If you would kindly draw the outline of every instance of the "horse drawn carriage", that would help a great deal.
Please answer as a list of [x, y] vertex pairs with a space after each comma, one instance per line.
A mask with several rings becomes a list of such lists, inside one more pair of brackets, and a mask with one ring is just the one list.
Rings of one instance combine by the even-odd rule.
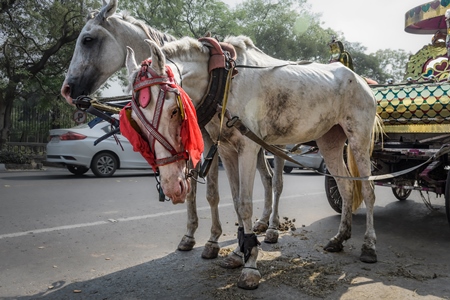
[[[267, 167], [260, 146], [253, 142], [263, 137], [264, 148], [295, 143], [316, 142], [335, 181], [327, 175], [327, 192], [331, 203], [340, 202], [334, 207], [342, 212], [340, 225], [337, 232], [323, 248], [330, 252], [340, 252], [351, 235], [351, 209], [360, 204], [355, 196], [360, 191], [366, 206], [366, 228], [360, 259], [363, 263], [377, 262], [376, 239], [373, 218], [375, 195], [370, 181], [361, 181], [359, 186], [346, 179], [355, 169], [363, 179], [374, 180], [383, 185], [391, 186], [401, 199], [414, 189], [434, 192], [449, 197], [447, 180], [448, 148], [444, 145], [449, 139], [450, 113], [447, 76], [438, 72], [447, 63], [436, 55], [418, 64], [410, 64], [414, 76], [406, 84], [374, 85], [371, 90], [362, 77], [340, 64], [297, 63], [276, 59], [265, 54], [246, 36], [226, 37], [227, 51], [213, 39], [174, 38], [144, 25], [115, 14], [118, 0], [111, 0], [98, 12], [92, 14], [77, 42], [72, 60], [60, 93], [69, 103], [90, 106], [91, 102], [79, 100], [92, 93], [108, 78], [125, 63], [134, 85], [132, 107], [121, 111], [121, 126], [126, 123], [130, 132], [136, 131], [136, 144], [149, 158], [152, 167], [159, 168], [160, 188], [174, 203], [187, 202], [188, 218], [187, 231], [179, 245], [180, 250], [191, 250], [195, 243], [194, 234], [198, 224], [195, 203], [195, 193], [189, 193], [193, 168], [203, 147], [200, 137], [211, 150], [221, 142], [219, 152], [228, 177], [238, 219], [238, 247], [224, 259], [223, 266], [229, 268], [243, 267], [237, 286], [246, 289], [257, 289], [261, 276], [256, 265], [258, 254], [258, 241], [253, 229], [252, 218], [253, 185], [256, 168]], [[213, 156], [207, 183], [207, 199], [210, 204], [213, 219], [210, 236], [201, 257], [216, 258], [220, 248], [217, 242], [222, 232], [218, 218], [218, 179], [217, 156]], [[444, 0], [432, 2], [412, 12], [411, 31], [419, 30], [431, 21], [430, 15], [442, 19], [449, 2]], [[276, 231], [278, 219], [277, 208], [282, 184], [280, 168], [283, 159], [276, 157], [275, 162], [274, 206], [271, 212], [268, 230]], [[376, 116], [377, 106], [388, 136], [373, 152], [373, 171], [369, 153], [378, 123]], [[197, 115], [209, 120], [201, 131], [195, 116], [195, 109], [203, 106], [207, 98], [208, 111], [198, 110]], [[262, 174], [261, 178], [266, 182], [266, 204], [272, 201], [272, 188], [269, 177]], [[223, 101], [219, 104], [210, 89], [223, 86]], [[348, 150], [348, 168], [341, 157], [345, 146]], [[111, 47], [98, 47], [98, 39], [107, 44]], [[236, 75], [235, 68], [239, 68], [239, 75], [234, 78], [230, 89], [231, 78]], [[135, 60], [144, 61], [139, 69]], [[147, 62], [150, 48], [152, 62]], [[432, 47], [441, 45], [438, 38]], [[182, 89], [191, 99], [192, 104], [186, 98]], [[220, 118], [212, 117], [221, 110]], [[105, 29], [115, 33], [105, 35]], [[186, 160], [190, 155], [193, 165]], [[227, 118], [226, 127], [221, 125]], [[435, 25], [433, 31], [440, 31]], [[450, 206], [447, 199], [447, 213]]]
[[[372, 154], [373, 170], [373, 175], [390, 174], [374, 181], [375, 185], [390, 187], [395, 197], [401, 201], [407, 199], [413, 190], [419, 191], [424, 202], [427, 206], [431, 205], [428, 199], [424, 196], [422, 192], [431, 193], [445, 197], [445, 207], [448, 220], [450, 223], [450, 168], [448, 152], [450, 140], [450, 91], [448, 54], [450, 37], [446, 35], [449, 29], [446, 14], [450, 17], [450, 3], [442, 1], [435, 1], [413, 8], [405, 14], [405, 32], [420, 34], [434, 34], [431, 44], [425, 46], [409, 59], [403, 83], [375, 84], [371, 86], [378, 103], [377, 112], [383, 122], [385, 135], [376, 145]], [[326, 176], [325, 182], [327, 198], [332, 208], [337, 212], [341, 213], [341, 200], [333, 177]], [[349, 59], [346, 52], [344, 58]]]

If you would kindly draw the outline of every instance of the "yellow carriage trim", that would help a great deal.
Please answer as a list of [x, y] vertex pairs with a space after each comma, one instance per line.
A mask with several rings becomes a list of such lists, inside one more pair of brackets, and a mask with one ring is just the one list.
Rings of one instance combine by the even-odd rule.
[[450, 9], [450, 0], [436, 0], [418, 6], [408, 11], [405, 15], [405, 31], [409, 33], [429, 34], [433, 34], [439, 30], [446, 32], [447, 29], [444, 16], [447, 9]]
[[406, 72], [404, 78], [405, 80], [409, 77], [416, 80], [423, 80], [427, 78], [432, 75], [435, 76], [437, 81], [443, 81], [447, 80], [450, 69], [447, 56], [447, 50], [445, 42], [437, 42], [434, 44], [426, 45], [420, 50], [409, 58], [409, 62], [407, 63]]
[[381, 118], [385, 127], [385, 131], [389, 133], [411, 132], [421, 133], [434, 132], [450, 132], [450, 83], [444, 82], [439, 83], [423, 83], [414, 85], [394, 85], [372, 88], [378, 104], [377, 109], [377, 113]]

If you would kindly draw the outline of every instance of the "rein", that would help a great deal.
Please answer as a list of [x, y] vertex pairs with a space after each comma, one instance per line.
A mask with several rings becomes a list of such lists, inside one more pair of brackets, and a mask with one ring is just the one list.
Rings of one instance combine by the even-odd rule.
[[317, 173], [325, 176], [343, 179], [348, 179], [358, 181], [372, 181], [383, 180], [400, 176], [406, 174], [423, 166], [427, 164], [445, 154], [450, 153], [450, 145], [446, 144], [442, 145], [440, 149], [432, 156], [426, 161], [416, 166], [403, 170], [392, 173], [372, 176], [360, 177], [356, 177], [340, 176], [323, 173], [311, 168], [306, 167], [289, 156], [280, 148], [273, 145], [268, 144], [259, 137], [246, 126], [242, 122], [236, 115], [235, 117], [230, 118], [226, 125], [230, 128], [235, 127], [240, 133], [253, 141], [271, 153], [291, 162], [303, 168], [313, 171]]
[[263, 66], [245, 65], [237, 65], [234, 67], [239, 68], [244, 68], [263, 69], [272, 69], [279, 68], [291, 65], [307, 65], [313, 63], [310, 61], [300, 61], [296, 62], [289, 62], [285, 64], [278, 65], [272, 66]]

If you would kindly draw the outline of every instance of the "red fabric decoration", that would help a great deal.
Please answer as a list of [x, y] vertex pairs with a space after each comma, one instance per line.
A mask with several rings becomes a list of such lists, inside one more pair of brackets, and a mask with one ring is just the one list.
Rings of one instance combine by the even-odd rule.
[[[148, 142], [144, 139], [140, 133], [139, 127], [131, 117], [131, 103], [129, 103], [121, 110], [119, 115], [120, 125], [120, 130], [123, 136], [127, 138], [133, 147], [134, 152], [140, 152], [141, 154], [147, 161], [152, 167], [155, 172], [157, 170], [152, 166], [156, 166], [154, 154], [150, 149]], [[134, 125], [133, 127], [132, 122]]]
[[[181, 137], [184, 148], [189, 154], [194, 166], [195, 167], [199, 161], [204, 150], [204, 146], [200, 128], [199, 127], [195, 108], [190, 98], [187, 94], [181, 87], [174, 83], [173, 77], [173, 73], [169, 66], [166, 66], [166, 73], [173, 83], [167, 83], [170, 87], [178, 89], [183, 106], [185, 117], [181, 126]], [[120, 128], [121, 132], [130, 142], [133, 146], [133, 150], [140, 153], [155, 170], [155, 159], [153, 151], [151, 151], [149, 144], [143, 137], [139, 128], [135, 122], [131, 117], [131, 103], [121, 110], [120, 115]], [[150, 99], [150, 95], [142, 92], [150, 89], [140, 90], [140, 98], [139, 100], [142, 106], [147, 106]], [[142, 96], [148, 99], [142, 99], [145, 101], [141, 101]]]
[[182, 101], [185, 114], [185, 118], [182, 124], [181, 130], [181, 134], [182, 142], [186, 150], [189, 154], [194, 166], [195, 167], [200, 159], [202, 154], [204, 150], [204, 146], [201, 131], [199, 127], [195, 108], [191, 100], [185, 91], [180, 87], [178, 87]]

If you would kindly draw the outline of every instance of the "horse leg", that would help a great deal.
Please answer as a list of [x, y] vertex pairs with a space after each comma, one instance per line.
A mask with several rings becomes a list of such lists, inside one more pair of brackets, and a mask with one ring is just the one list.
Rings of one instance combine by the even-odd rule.
[[[202, 258], [210, 259], [217, 258], [220, 248], [218, 241], [222, 233], [221, 223], [219, 217], [218, 206], [220, 198], [218, 192], [218, 158], [216, 154], [211, 165], [206, 184], [207, 184], [207, 193], [206, 197], [210, 206], [212, 219], [211, 234], [209, 239], [202, 253]], [[188, 214], [187, 229], [186, 233], [183, 237], [178, 246], [178, 250], [184, 251], [188, 251], [192, 250], [195, 244], [195, 239], [194, 235], [196, 230], [198, 227], [198, 217], [196, 207], [196, 194], [197, 182], [194, 180], [191, 181], [191, 190], [187, 197], [187, 210]], [[205, 134], [203, 134], [206, 149], [212, 145], [211, 139]], [[198, 174], [200, 167], [199, 163], [196, 168]]]
[[[344, 132], [340, 126], [336, 125], [332, 129], [319, 139], [316, 142], [323, 156], [330, 174], [340, 176], [350, 176], [350, 175], [343, 159], [343, 151], [345, 142], [347, 138]], [[342, 213], [338, 233], [333, 237], [330, 240], [324, 248], [324, 250], [331, 252], [340, 252], [343, 248], [343, 242], [351, 237], [352, 209], [352, 205], [353, 185], [351, 180], [336, 178], [336, 182], [343, 201]]]
[[217, 258], [220, 248], [218, 241], [222, 233], [222, 229], [219, 216], [218, 204], [220, 199], [218, 189], [218, 156], [216, 155], [213, 160], [207, 178], [207, 193], [206, 197], [208, 202], [210, 206], [211, 214], [211, 226], [210, 237], [206, 244], [202, 253], [202, 258], [208, 259]]
[[[222, 233], [222, 229], [220, 221], [219, 214], [218, 205], [220, 200], [218, 188], [218, 155], [215, 155], [212, 162], [210, 169], [207, 176], [206, 189], [207, 187], [206, 196], [207, 200], [210, 206], [211, 214], [211, 224], [210, 237], [206, 244], [202, 253], [202, 258], [209, 259], [217, 258], [220, 248], [218, 241]], [[204, 130], [202, 133], [204, 140], [205, 145], [205, 149], [209, 149], [213, 144], [213, 142], [207, 133]]]
[[264, 232], [267, 230], [270, 216], [272, 212], [272, 178], [273, 176], [272, 171], [265, 158], [264, 153], [264, 149], [261, 149], [258, 153], [257, 168], [260, 174], [261, 180], [265, 191], [264, 198], [265, 199], [263, 212], [261, 218], [257, 220], [253, 226], [253, 232]]
[[[374, 187], [372, 182], [366, 181], [361, 181], [362, 188], [361, 190], [365, 205], [366, 205], [366, 228], [364, 240], [361, 250], [360, 261], [368, 263], [373, 263], [377, 262], [376, 246], [376, 235], [374, 225], [373, 213], [375, 200]], [[370, 146], [370, 140], [368, 141], [364, 134], [363, 140], [356, 143], [350, 143], [351, 149], [354, 154], [355, 161], [361, 176], [370, 176], [371, 172], [371, 166], [369, 150]]]
[[[188, 251], [192, 250], [195, 244], [195, 240], [194, 236], [195, 232], [198, 227], [198, 218], [196, 206], [196, 199], [197, 183], [195, 180], [191, 180], [191, 190], [188, 194], [186, 199], [187, 215], [187, 229], [185, 234], [179, 244], [177, 249], [181, 251]], [[197, 166], [196, 170], [199, 170], [199, 166]]]
[[245, 264], [238, 281], [238, 287], [245, 289], [255, 289], [258, 287], [261, 275], [257, 268], [256, 264], [259, 243], [255, 234], [252, 229], [252, 201], [254, 181], [256, 171], [257, 155], [260, 147], [249, 140], [247, 140], [243, 137], [239, 144], [239, 154], [237, 157], [235, 146], [231, 146], [227, 150], [225, 144], [221, 144], [222, 148], [219, 148], [220, 155], [224, 164], [228, 178], [239, 225], [238, 232], [238, 247], [222, 261], [221, 266], [227, 268], [236, 268]]
[[[231, 156], [229, 153], [221, 153], [221, 148], [219, 148], [220, 156], [224, 165], [229, 182], [233, 201], [238, 220], [238, 229], [237, 233], [238, 241], [244, 233], [243, 223], [238, 213], [237, 208], [237, 204], [239, 193], [239, 177], [238, 160], [235, 153], [231, 152]], [[243, 254], [240, 250], [239, 244], [231, 253], [220, 262], [220, 266], [224, 268], [231, 269], [239, 268], [244, 265], [243, 258]], [[224, 147], [222, 143], [220, 147]]]
[[239, 240], [240, 251], [244, 253], [244, 267], [242, 271], [237, 284], [239, 288], [251, 290], [258, 287], [261, 275], [257, 267], [258, 247], [259, 243], [255, 234], [252, 230], [253, 194], [254, 179], [256, 171], [256, 159], [255, 159], [260, 147], [249, 140], [245, 140], [246, 143], [239, 155], [239, 198], [237, 204], [237, 210], [239, 217], [242, 221], [244, 229], [244, 234]]
[[265, 237], [264, 242], [269, 243], [277, 243], [279, 235], [278, 229], [280, 224], [279, 217], [278, 208], [279, 202], [283, 188], [283, 180], [282, 171], [283, 173], [284, 160], [278, 156], [274, 156], [274, 173], [272, 185], [274, 194], [274, 200], [272, 206], [272, 212], [270, 217], [269, 228], [266, 232], [266, 236]]

